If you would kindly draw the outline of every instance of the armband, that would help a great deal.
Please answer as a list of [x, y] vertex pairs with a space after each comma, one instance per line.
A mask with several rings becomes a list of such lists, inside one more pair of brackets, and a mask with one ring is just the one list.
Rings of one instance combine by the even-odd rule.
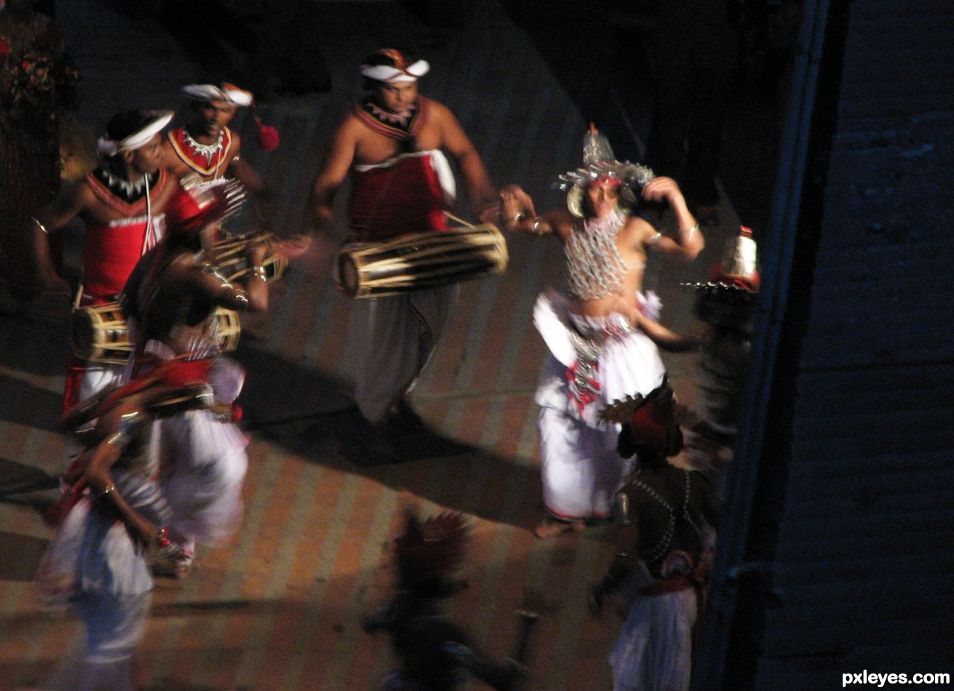
[[126, 429], [120, 429], [120, 430], [111, 435], [104, 440], [104, 443], [121, 448], [124, 448], [127, 444], [129, 440], [129, 435]]

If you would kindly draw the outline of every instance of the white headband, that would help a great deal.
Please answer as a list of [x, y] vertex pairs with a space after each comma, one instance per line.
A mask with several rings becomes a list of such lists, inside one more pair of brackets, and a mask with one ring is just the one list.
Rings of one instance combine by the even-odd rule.
[[195, 99], [203, 101], [208, 101], [219, 100], [228, 102], [239, 107], [245, 107], [250, 106], [253, 102], [253, 94], [230, 84], [225, 83], [221, 87], [210, 84], [194, 84], [183, 87], [183, 92]]
[[428, 72], [430, 67], [428, 62], [422, 59], [410, 64], [405, 70], [389, 65], [360, 65], [360, 74], [365, 77], [374, 80], [388, 83], [407, 82], [413, 82]]
[[97, 152], [101, 157], [109, 158], [120, 152], [137, 150], [146, 144], [170, 122], [174, 114], [172, 111], [159, 111], [153, 120], [140, 130], [131, 134], [119, 141], [103, 138], [97, 140]]

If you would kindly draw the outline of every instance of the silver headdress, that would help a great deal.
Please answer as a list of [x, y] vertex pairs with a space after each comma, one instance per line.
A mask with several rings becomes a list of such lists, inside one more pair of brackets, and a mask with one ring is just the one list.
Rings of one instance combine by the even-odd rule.
[[622, 163], [616, 159], [608, 139], [591, 124], [590, 128], [584, 136], [583, 159], [584, 167], [559, 175], [555, 186], [567, 193], [567, 207], [574, 216], [583, 217], [582, 201], [584, 189], [597, 180], [604, 179], [618, 180], [621, 184], [620, 195], [624, 202], [629, 205], [635, 203], [637, 191], [654, 177], [652, 170], [645, 166], [627, 161]]

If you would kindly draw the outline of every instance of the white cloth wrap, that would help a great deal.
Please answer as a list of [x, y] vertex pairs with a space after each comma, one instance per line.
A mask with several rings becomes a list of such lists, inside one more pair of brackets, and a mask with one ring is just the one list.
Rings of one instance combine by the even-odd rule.
[[577, 363], [577, 352], [573, 334], [578, 332], [572, 322], [581, 320], [590, 328], [613, 327], [622, 315], [613, 315], [601, 319], [585, 318], [570, 313], [568, 299], [553, 290], [539, 296], [534, 308], [534, 323], [551, 352], [538, 385], [535, 400], [540, 407], [539, 424], [543, 497], [547, 511], [557, 517], [567, 519], [605, 518], [610, 515], [613, 497], [630, 471], [632, 460], [619, 458], [616, 447], [620, 425], [602, 423], [597, 416], [608, 403], [638, 393], [647, 394], [661, 384], [665, 370], [657, 348], [643, 332], [634, 329], [608, 337], [600, 346], [594, 378], [599, 387], [593, 400], [580, 407], [567, 380], [567, 369]]
[[[185, 539], [184, 546], [187, 550], [194, 549], [194, 542], [217, 544], [228, 538], [238, 525], [243, 512], [242, 489], [248, 466], [246, 448], [248, 439], [231, 420], [224, 420], [211, 411], [201, 409], [189, 411], [160, 421], [160, 441], [163, 460], [162, 489], [174, 513], [169, 528], [175, 535]], [[230, 359], [218, 356], [211, 370], [209, 380], [217, 399], [230, 404], [239, 395], [244, 379], [244, 369]]]
[[[187, 551], [193, 551], [196, 542], [216, 544], [228, 538], [236, 528], [243, 512], [242, 489], [248, 465], [246, 449], [248, 439], [231, 420], [221, 418], [210, 411], [199, 408], [158, 421], [161, 462], [161, 487], [173, 513], [169, 528]], [[231, 404], [240, 394], [245, 378], [244, 367], [220, 354], [215, 359], [209, 374], [209, 382], [218, 401]], [[173, 358], [174, 352], [159, 340], [149, 340], [143, 350], [164, 359]]]
[[449, 162], [443, 151], [436, 149], [404, 153], [377, 164], [361, 164], [353, 166], [355, 172], [366, 172], [373, 169], [391, 168], [403, 158], [427, 158], [437, 177], [443, 193], [445, 203], [449, 205], [456, 201], [456, 179]]
[[613, 671], [614, 691], [683, 691], [689, 688], [692, 650], [692, 629], [697, 617], [697, 597], [693, 588], [649, 597], [638, 592], [639, 588], [652, 584], [654, 580], [641, 563], [640, 567], [624, 585], [632, 598], [625, 620], [608, 658]]
[[599, 397], [580, 412], [568, 393], [566, 370], [577, 362], [578, 356], [573, 336], [578, 333], [577, 325], [581, 323], [593, 330], [604, 328], [613, 329], [617, 321], [626, 319], [616, 314], [604, 318], [582, 317], [571, 313], [567, 298], [553, 290], [539, 295], [533, 310], [533, 322], [553, 356], [546, 368], [535, 397], [541, 407], [552, 408], [581, 420], [591, 427], [604, 427], [598, 418], [599, 412], [609, 403], [638, 393], [647, 394], [661, 384], [665, 369], [657, 347], [644, 333], [637, 329], [607, 337], [601, 346], [597, 360], [596, 379], [599, 385]]
[[[134, 542], [125, 525], [95, 509], [89, 498], [83, 498], [69, 512], [42, 559], [36, 580], [50, 604], [70, 602], [84, 624], [84, 641], [75, 654], [58, 667], [56, 688], [86, 689], [111, 688], [128, 688], [132, 653], [144, 635], [153, 584], [144, 550]], [[114, 466], [111, 472], [118, 493], [138, 512], [156, 525], [165, 525], [171, 515], [157, 484], [143, 474]], [[154, 467], [154, 459], [150, 458], [149, 468]]]
[[89, 362], [85, 363], [78, 394], [77, 401], [83, 401], [98, 393], [107, 387], [113, 385], [120, 385], [128, 381], [127, 364]]
[[[90, 500], [84, 497], [73, 507], [64, 520], [43, 559], [38, 578], [43, 588], [52, 596], [68, 597], [87, 592], [119, 598], [139, 596], [152, 590], [152, 580], [142, 551], [133, 541], [123, 523], [92, 508]], [[157, 484], [137, 474], [115, 467], [111, 471], [117, 491], [132, 508], [157, 525], [165, 525], [170, 516], [169, 507], [163, 499]]]

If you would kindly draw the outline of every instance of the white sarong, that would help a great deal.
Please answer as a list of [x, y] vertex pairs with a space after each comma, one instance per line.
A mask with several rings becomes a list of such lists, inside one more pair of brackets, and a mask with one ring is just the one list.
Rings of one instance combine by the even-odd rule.
[[630, 470], [631, 461], [619, 457], [616, 447], [620, 425], [600, 422], [599, 414], [608, 403], [638, 393], [647, 394], [662, 383], [666, 371], [656, 346], [644, 333], [631, 327], [624, 316], [616, 314], [601, 318], [583, 317], [570, 313], [568, 299], [550, 290], [539, 297], [534, 308], [534, 323], [551, 352], [534, 399], [540, 407], [539, 425], [544, 505], [550, 514], [563, 519], [605, 518], [611, 513], [612, 499]]

